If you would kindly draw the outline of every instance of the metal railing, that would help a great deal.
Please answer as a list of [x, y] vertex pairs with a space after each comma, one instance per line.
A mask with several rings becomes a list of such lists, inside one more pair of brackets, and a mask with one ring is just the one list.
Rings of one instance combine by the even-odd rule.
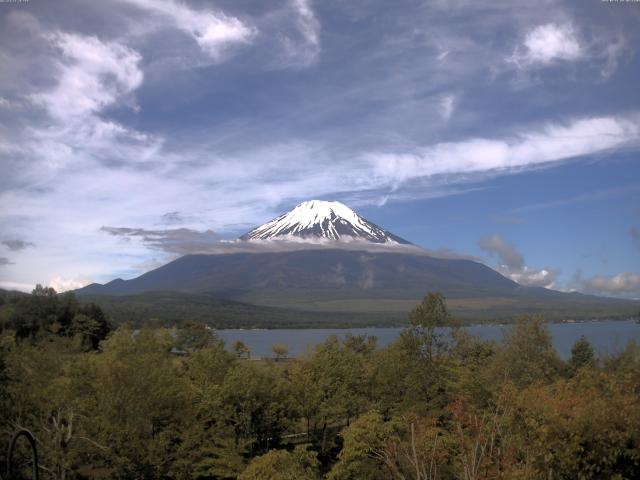
[[[32, 479], [38, 480], [39, 476], [38, 467], [39, 469], [38, 461], [38, 457], [36, 443], [35, 439], [29, 431], [24, 429], [16, 432], [11, 439], [7, 452], [6, 463], [6, 480], [13, 480], [16, 474], [15, 469], [24, 467], [30, 463], [32, 464]], [[32, 455], [31, 460], [24, 463], [18, 466], [14, 464], [14, 455], [18, 441], [22, 437], [26, 438]], [[4, 477], [0, 476], [0, 480]]]

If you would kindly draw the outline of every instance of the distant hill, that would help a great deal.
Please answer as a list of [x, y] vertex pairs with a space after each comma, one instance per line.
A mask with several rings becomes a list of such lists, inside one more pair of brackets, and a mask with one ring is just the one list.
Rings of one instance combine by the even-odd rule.
[[29, 294], [27, 293], [14, 290], [12, 290], [0, 289], [0, 298], [7, 299], [18, 298], [24, 296]]

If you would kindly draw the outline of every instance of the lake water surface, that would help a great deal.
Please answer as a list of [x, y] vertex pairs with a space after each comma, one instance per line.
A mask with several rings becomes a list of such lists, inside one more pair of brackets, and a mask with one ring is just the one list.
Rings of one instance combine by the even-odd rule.
[[[397, 338], [403, 328], [353, 328], [351, 329], [285, 329], [263, 330], [239, 330], [233, 329], [221, 330], [217, 332], [230, 350], [235, 340], [241, 340], [250, 348], [252, 357], [273, 357], [272, 346], [277, 343], [287, 344], [290, 355], [295, 357], [311, 351], [315, 345], [322, 343], [331, 335], [336, 335], [342, 339], [347, 334], [377, 336], [378, 345], [382, 347], [390, 343]], [[583, 335], [591, 342], [597, 352], [601, 354], [614, 353], [624, 349], [630, 339], [640, 343], [640, 325], [631, 319], [625, 321], [608, 321], [569, 323], [549, 323], [548, 327], [552, 335], [553, 343], [561, 358], [569, 358], [573, 343]], [[484, 339], [500, 341], [504, 331], [511, 326], [491, 325], [476, 325], [467, 327], [470, 333], [477, 335]]]

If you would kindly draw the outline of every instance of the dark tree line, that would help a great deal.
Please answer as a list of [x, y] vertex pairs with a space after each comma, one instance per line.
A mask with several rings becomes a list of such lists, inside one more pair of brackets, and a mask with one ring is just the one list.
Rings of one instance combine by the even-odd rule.
[[106, 338], [111, 329], [110, 324], [103, 310], [97, 305], [93, 303], [81, 305], [73, 293], [57, 294], [53, 288], [38, 284], [31, 295], [17, 297], [10, 301], [8, 307], [9, 311], [4, 327], [14, 330], [16, 342], [30, 341], [34, 342], [43, 337], [50, 336], [75, 337], [84, 350], [96, 350], [100, 342]]

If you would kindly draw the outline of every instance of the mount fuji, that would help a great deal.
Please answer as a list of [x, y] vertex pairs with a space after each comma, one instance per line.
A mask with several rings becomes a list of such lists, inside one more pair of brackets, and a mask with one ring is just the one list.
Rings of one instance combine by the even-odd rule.
[[368, 221], [340, 202], [334, 201], [311, 200], [299, 204], [292, 210], [254, 229], [239, 238], [242, 240], [297, 240], [301, 239], [313, 242], [319, 240], [343, 242], [360, 241], [382, 244], [407, 244], [411, 243], [391, 233]]
[[[520, 285], [483, 264], [469, 259], [437, 257], [365, 219], [345, 205], [334, 201], [311, 200], [299, 204], [290, 211], [248, 232], [235, 241], [226, 243], [232, 248], [214, 253], [186, 255], [131, 280], [116, 279], [103, 285], [93, 284], [75, 291], [79, 295], [108, 307], [134, 304], [147, 315], [172, 321], [193, 317], [195, 312], [218, 326], [283, 326], [277, 321], [265, 324], [261, 319], [266, 315], [300, 320], [312, 316], [330, 323], [332, 319], [359, 316], [369, 323], [397, 323], [428, 292], [437, 291], [444, 294], [453, 313], [461, 318], [505, 320], [523, 313], [544, 313], [548, 318], [605, 317], [637, 313], [638, 303]], [[243, 313], [224, 320], [220, 305]], [[314, 325], [324, 324], [314, 319]]]

